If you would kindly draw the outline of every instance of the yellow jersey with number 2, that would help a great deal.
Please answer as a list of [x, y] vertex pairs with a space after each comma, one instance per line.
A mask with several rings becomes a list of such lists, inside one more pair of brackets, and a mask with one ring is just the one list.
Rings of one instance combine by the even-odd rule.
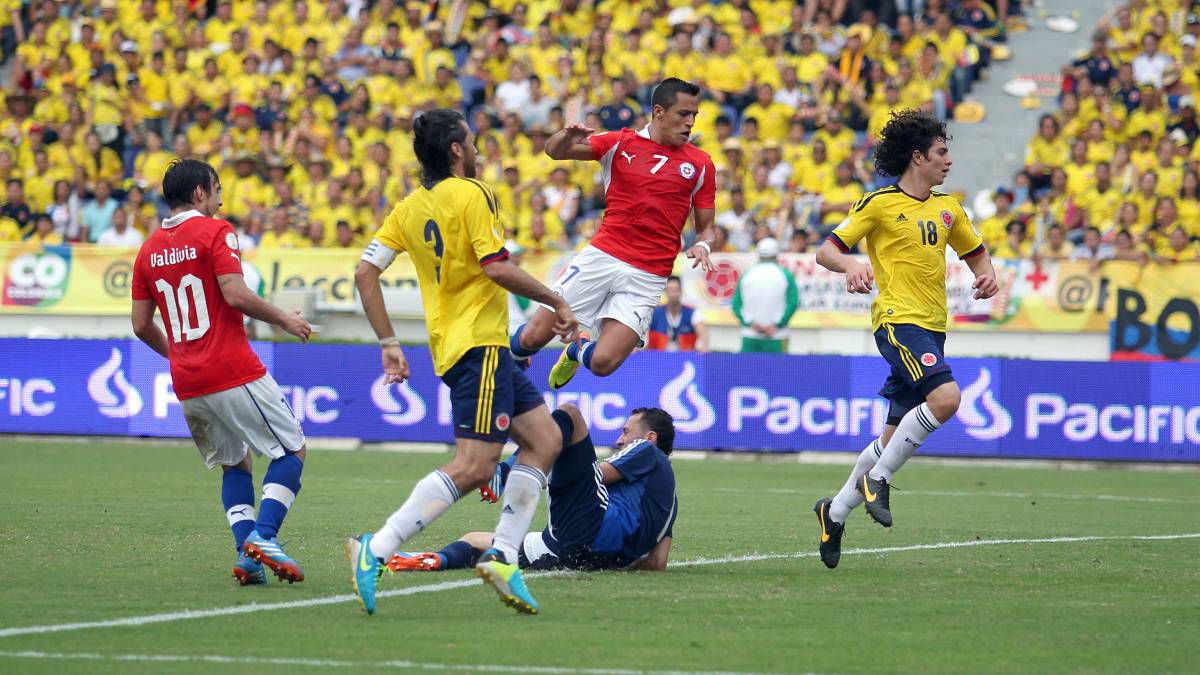
[[957, 199], [935, 190], [926, 200], [915, 199], [894, 185], [867, 194], [854, 205], [848, 217], [828, 238], [844, 252], [848, 252], [859, 241], [865, 239], [867, 252], [873, 267], [879, 293], [872, 306], [872, 328], [877, 331], [883, 324], [914, 324], [933, 331], [945, 332], [947, 316], [946, 283], [946, 246], [951, 246], [963, 260], [985, 251], [982, 240]]
[[430, 187], [421, 187], [397, 204], [386, 218], [361, 258], [384, 270], [399, 252], [408, 252], [414, 264], [419, 282], [435, 372], [441, 377], [469, 350], [481, 346], [508, 346], [508, 303], [506, 291], [489, 279], [482, 266], [508, 258], [496, 200], [491, 190], [481, 181], [451, 176]]

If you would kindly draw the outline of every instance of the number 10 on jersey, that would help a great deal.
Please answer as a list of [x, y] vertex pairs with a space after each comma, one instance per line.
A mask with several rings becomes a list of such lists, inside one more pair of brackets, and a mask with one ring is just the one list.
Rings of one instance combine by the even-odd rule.
[[[171, 334], [174, 342], [189, 341], [198, 339], [204, 336], [210, 328], [210, 320], [202, 281], [194, 274], [187, 274], [180, 279], [179, 287], [175, 289], [164, 279], [155, 280], [155, 289], [163, 295]], [[192, 326], [190, 312], [191, 306], [195, 306], [196, 323]]]

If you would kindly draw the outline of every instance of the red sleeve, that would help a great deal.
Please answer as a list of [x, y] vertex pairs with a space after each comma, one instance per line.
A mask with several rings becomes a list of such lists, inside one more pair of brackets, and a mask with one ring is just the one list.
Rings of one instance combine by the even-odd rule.
[[598, 161], [620, 141], [622, 136], [621, 132], [606, 132], [590, 136], [588, 140], [591, 146], [593, 160]]
[[700, 209], [715, 209], [715, 176], [716, 170], [711, 158], [706, 156], [705, 161], [698, 180], [702, 181], [697, 187], [697, 191], [694, 198], [694, 207]]
[[131, 295], [133, 300], [151, 300], [152, 298], [147, 282], [143, 254], [141, 250], [135, 260], [133, 271], [133, 277], [131, 285]]
[[227, 222], [217, 220], [217, 225], [210, 247], [210, 258], [213, 271], [216, 276], [228, 274], [243, 274], [237, 236], [233, 229]]

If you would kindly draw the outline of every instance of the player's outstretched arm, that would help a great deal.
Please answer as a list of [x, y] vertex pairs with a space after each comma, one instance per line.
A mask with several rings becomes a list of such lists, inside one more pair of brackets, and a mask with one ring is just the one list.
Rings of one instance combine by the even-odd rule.
[[975, 276], [975, 281], [971, 287], [975, 290], [974, 299], [987, 299], [996, 295], [999, 289], [995, 271], [987, 249], [978, 254], [964, 259]]
[[846, 274], [847, 291], [851, 293], [869, 294], [873, 288], [874, 282], [873, 270], [869, 262], [865, 263], [858, 261], [854, 257], [842, 252], [833, 242], [827, 239], [817, 251], [816, 262], [832, 272], [842, 273]]
[[487, 277], [495, 283], [510, 292], [554, 308], [557, 320], [553, 331], [566, 342], [572, 342], [578, 339], [579, 327], [574, 313], [562, 297], [556, 294], [508, 259], [491, 262], [482, 267]]
[[381, 357], [385, 373], [385, 384], [400, 383], [409, 377], [409, 367], [397, 340], [392, 326], [388, 317], [380, 280], [383, 269], [370, 262], [363, 260], [358, 263], [355, 273], [356, 284], [364, 311], [372, 328], [380, 342], [382, 349]]
[[697, 238], [694, 244], [685, 253], [686, 257], [694, 261], [692, 267], [702, 266], [703, 271], [711, 271], [715, 269], [710, 259], [711, 243], [716, 238], [715, 225], [715, 209], [709, 208], [693, 208], [693, 215], [697, 233]]
[[303, 342], [307, 342], [313, 329], [308, 321], [298, 312], [287, 312], [265, 301], [246, 286], [243, 275], [237, 273], [218, 275], [218, 281], [223, 297], [228, 304], [247, 316], [277, 326], [286, 332], [297, 337]]
[[554, 134], [547, 140], [545, 151], [547, 155], [556, 160], [579, 160], [584, 161], [593, 159], [593, 153], [591, 145], [588, 139], [596, 130], [578, 123], [573, 123]]
[[167, 337], [153, 320], [156, 307], [152, 300], [134, 300], [132, 305], [131, 320], [134, 333], [140, 339], [163, 357], [168, 359], [169, 346]]

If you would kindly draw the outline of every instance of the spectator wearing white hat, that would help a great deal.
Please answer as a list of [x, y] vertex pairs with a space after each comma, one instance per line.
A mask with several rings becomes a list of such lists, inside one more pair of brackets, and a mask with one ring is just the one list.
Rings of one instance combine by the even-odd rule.
[[742, 326], [742, 352], [773, 353], [786, 353], [788, 334], [787, 326], [798, 305], [798, 290], [793, 274], [776, 261], [782, 246], [773, 238], [767, 238], [757, 242], [756, 251], [760, 260], [740, 277], [734, 294], [732, 308]]

